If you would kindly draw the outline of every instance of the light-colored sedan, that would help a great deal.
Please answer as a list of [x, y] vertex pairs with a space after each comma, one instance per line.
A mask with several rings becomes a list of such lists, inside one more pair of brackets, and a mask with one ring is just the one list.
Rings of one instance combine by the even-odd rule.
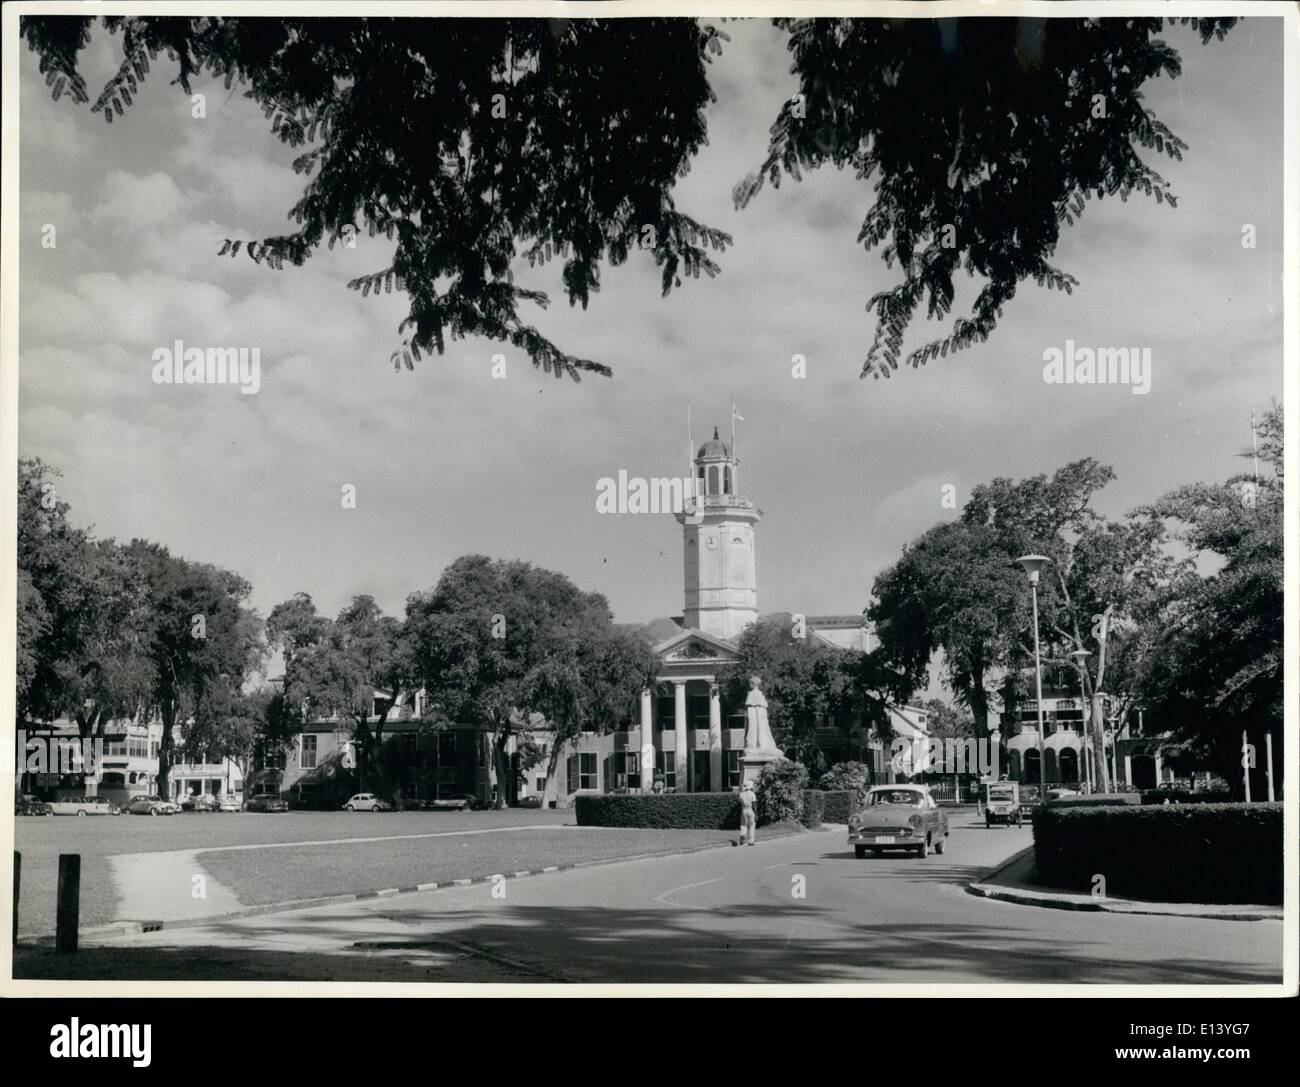
[[238, 797], [233, 794], [227, 794], [219, 798], [216, 809], [219, 813], [239, 813], [242, 809], [242, 805]]
[[359, 811], [370, 811], [375, 812], [392, 811], [391, 806], [374, 794], [370, 793], [359, 793], [352, 796], [342, 807], [348, 812]]
[[156, 795], [147, 795], [133, 798], [129, 803], [126, 810], [131, 814], [141, 814], [153, 816], [179, 814], [182, 810], [179, 804], [169, 800], [165, 800]]
[[924, 785], [900, 784], [873, 787], [868, 791], [860, 808], [851, 815], [848, 828], [848, 840], [858, 858], [864, 857], [868, 850], [877, 855], [888, 849], [910, 850], [925, 858], [931, 848], [938, 854], [945, 853], [949, 830], [947, 817]]

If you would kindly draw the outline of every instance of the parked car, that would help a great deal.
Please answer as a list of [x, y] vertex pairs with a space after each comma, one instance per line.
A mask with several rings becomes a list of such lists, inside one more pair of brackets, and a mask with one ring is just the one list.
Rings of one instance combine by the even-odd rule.
[[1023, 822], [1023, 813], [1021, 807], [1018, 783], [1009, 781], [988, 783], [985, 787], [986, 792], [985, 807], [986, 828], [990, 828], [996, 824], [1021, 826]]
[[242, 810], [242, 805], [238, 797], [233, 794], [226, 794], [217, 800], [216, 811], [222, 813], [232, 812], [237, 813]]
[[1047, 792], [1047, 797], [1049, 801], [1081, 795], [1077, 790], [1066, 787], [1050, 787]]
[[115, 815], [121, 812], [107, 797], [97, 796], [82, 796], [59, 799], [50, 803], [55, 815], [81, 816]]
[[477, 797], [471, 794], [452, 794], [423, 801], [420, 806], [422, 810], [453, 810], [460, 811], [477, 809], [479, 805]]
[[210, 794], [190, 794], [182, 802], [182, 810], [200, 813], [217, 811], [218, 799]]
[[358, 811], [384, 812], [393, 810], [390, 805], [372, 793], [359, 793], [354, 795], [343, 805], [343, 809], [349, 812]]
[[182, 809], [175, 801], [165, 800], [158, 796], [152, 794], [133, 798], [129, 803], [126, 810], [131, 814], [141, 814], [153, 816], [179, 814]]
[[15, 816], [54, 816], [54, 809], [49, 803], [31, 795], [23, 795], [15, 798]]
[[864, 857], [869, 849], [875, 856], [887, 849], [913, 850], [920, 857], [926, 857], [932, 847], [937, 854], [945, 853], [949, 827], [946, 815], [924, 785], [905, 784], [876, 786], [868, 790], [860, 808], [849, 817], [848, 840], [858, 858]]
[[289, 804], [275, 793], [267, 793], [252, 797], [247, 804], [247, 811], [254, 812], [280, 813], [289, 811]]

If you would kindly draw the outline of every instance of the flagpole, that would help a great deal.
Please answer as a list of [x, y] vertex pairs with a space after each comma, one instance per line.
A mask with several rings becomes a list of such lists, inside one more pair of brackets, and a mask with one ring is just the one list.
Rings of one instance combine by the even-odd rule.
[[[691, 433], [691, 414], [690, 403], [688, 399], [687, 404], [688, 440], [688, 455], [686, 479], [690, 481], [690, 485], [694, 488], [694, 468], [693, 464], [694, 452], [694, 448]], [[693, 489], [691, 494], [694, 496]], [[683, 499], [685, 502], [685, 494]]]
[[731, 452], [733, 461], [738, 464], [738, 459], [736, 443], [736, 432], [735, 428], [736, 414], [736, 408], [733, 395], [731, 399], [731, 431], [732, 443]]

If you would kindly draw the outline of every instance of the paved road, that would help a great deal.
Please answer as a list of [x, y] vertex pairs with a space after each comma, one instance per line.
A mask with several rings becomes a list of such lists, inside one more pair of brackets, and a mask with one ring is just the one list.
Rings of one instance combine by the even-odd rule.
[[965, 893], [964, 886], [981, 871], [1030, 843], [1029, 830], [988, 830], [963, 815], [945, 856], [854, 859], [841, 829], [703, 853], [610, 864], [507, 882], [496, 889], [481, 885], [244, 919], [114, 940], [111, 956], [139, 955], [130, 976], [148, 976], [148, 960], [194, 965], [213, 955], [225, 962], [236, 952], [249, 963], [237, 976], [256, 976], [254, 949], [266, 952], [266, 963], [293, 962], [293, 976], [387, 980], [802, 983], [841, 982], [1275, 983], [1280, 980], [1281, 924], [1070, 912], [983, 900]]

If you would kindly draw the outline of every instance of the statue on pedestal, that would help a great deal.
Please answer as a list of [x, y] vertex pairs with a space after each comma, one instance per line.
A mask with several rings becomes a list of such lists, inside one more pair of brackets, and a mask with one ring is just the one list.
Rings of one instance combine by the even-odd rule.
[[760, 687], [760, 678], [756, 675], [750, 677], [750, 690], [746, 698], [746, 716], [745, 755], [757, 754], [778, 756], [782, 753], [775, 743], [769, 727], [767, 711], [767, 700]]

